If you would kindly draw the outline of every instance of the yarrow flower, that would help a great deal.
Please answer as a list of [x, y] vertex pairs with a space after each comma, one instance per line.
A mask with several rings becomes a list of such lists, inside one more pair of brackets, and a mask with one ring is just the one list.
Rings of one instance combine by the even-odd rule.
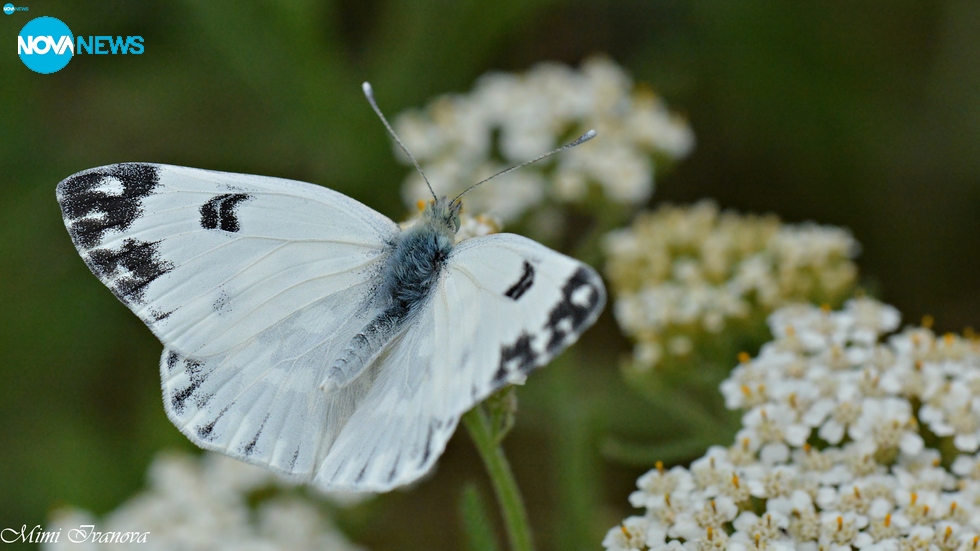
[[[79, 550], [130, 549], [128, 543], [118, 543], [113, 535], [136, 532], [146, 534], [139, 546], [149, 549], [181, 549], [190, 551], [251, 549], [267, 551], [282, 550], [309, 550], [356, 551], [361, 548], [348, 542], [313, 502], [289, 492], [274, 492], [287, 484], [267, 470], [216, 454], [206, 453], [199, 459], [191, 455], [166, 453], [157, 456], [149, 468], [149, 488], [100, 519], [86, 511], [73, 508], [56, 510], [50, 523], [54, 530], [63, 529], [57, 542], [41, 545], [46, 550], [66, 548]], [[334, 501], [339, 505], [356, 502], [360, 497], [356, 494], [338, 494]], [[253, 499], [258, 494], [273, 496], [262, 499]], [[78, 530], [87, 525], [95, 528]]]
[[975, 453], [976, 428], [970, 422], [973, 404], [980, 396], [980, 363], [980, 342], [955, 335], [937, 336], [927, 327], [910, 327], [885, 339], [900, 324], [897, 310], [870, 299], [852, 299], [841, 310], [795, 305], [776, 310], [768, 319], [774, 339], [763, 346], [757, 358], [743, 357], [720, 388], [730, 409], [744, 410], [743, 428], [730, 448], [715, 446], [688, 468], [657, 466], [638, 480], [638, 490], [629, 496], [630, 504], [646, 510], [610, 530], [602, 544], [607, 550], [716, 549], [749, 550], [773, 549], [834, 550], [980, 550], [980, 454]]
[[[602, 137], [578, 148], [573, 154], [554, 156], [466, 194], [468, 207], [497, 217], [504, 223], [512, 222], [544, 202], [564, 203], [584, 201], [593, 189], [613, 203], [643, 204], [653, 193], [655, 167], [662, 162], [682, 158], [693, 149], [694, 137], [686, 121], [668, 111], [663, 102], [648, 89], [634, 86], [624, 69], [602, 57], [586, 60], [579, 71], [556, 63], [539, 64], [523, 74], [491, 73], [483, 76], [469, 94], [441, 96], [423, 110], [406, 112], [395, 118], [395, 129], [420, 162], [430, 181], [438, 183], [439, 191], [451, 197], [475, 183], [507, 167], [557, 148], [593, 128]], [[407, 205], [429, 195], [423, 179], [413, 171], [402, 186]]]
[[[743, 215], [732, 212], [721, 212], [715, 202], [703, 201], [689, 207], [663, 206], [651, 213], [641, 213], [630, 227], [612, 232], [605, 238], [606, 272], [616, 297], [614, 313], [624, 332], [635, 340], [634, 368], [644, 370], [671, 358], [683, 357], [701, 348], [699, 340], [712, 340], [727, 327], [737, 322], [745, 332], [760, 332], [764, 318], [775, 308], [796, 301], [838, 303], [849, 294], [856, 280], [856, 267], [852, 260], [859, 246], [848, 232], [840, 228], [810, 224], [785, 226], [774, 216]], [[725, 351], [726, 359], [735, 351]]]

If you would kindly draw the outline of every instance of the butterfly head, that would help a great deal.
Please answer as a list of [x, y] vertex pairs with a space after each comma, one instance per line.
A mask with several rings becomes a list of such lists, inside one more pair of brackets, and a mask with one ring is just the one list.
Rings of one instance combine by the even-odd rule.
[[457, 233], [460, 227], [460, 218], [461, 202], [457, 200], [449, 200], [446, 196], [436, 200], [431, 200], [424, 204], [422, 213], [422, 217], [426, 224], [436, 228], [451, 238]]

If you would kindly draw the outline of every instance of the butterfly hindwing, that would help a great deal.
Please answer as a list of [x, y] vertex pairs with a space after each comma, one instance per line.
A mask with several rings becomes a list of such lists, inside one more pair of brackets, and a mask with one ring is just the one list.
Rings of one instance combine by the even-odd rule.
[[599, 275], [590, 267], [528, 239], [510, 234], [499, 234], [462, 241], [453, 251], [428, 302], [378, 364], [378, 376], [319, 468], [316, 481], [321, 485], [385, 490], [409, 482], [429, 470], [451, 437], [460, 416], [493, 392], [511, 383], [522, 383], [530, 371], [545, 364], [572, 343], [596, 320], [605, 303], [605, 291]]

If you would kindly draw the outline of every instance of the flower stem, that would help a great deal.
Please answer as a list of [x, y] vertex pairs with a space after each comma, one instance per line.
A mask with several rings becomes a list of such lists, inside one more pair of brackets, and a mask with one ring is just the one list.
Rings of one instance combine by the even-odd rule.
[[480, 454], [492, 483], [499, 503], [510, 543], [511, 551], [533, 551], [533, 544], [526, 509], [517, 484], [503, 450], [499, 445], [488, 415], [481, 403], [463, 416], [463, 421]]

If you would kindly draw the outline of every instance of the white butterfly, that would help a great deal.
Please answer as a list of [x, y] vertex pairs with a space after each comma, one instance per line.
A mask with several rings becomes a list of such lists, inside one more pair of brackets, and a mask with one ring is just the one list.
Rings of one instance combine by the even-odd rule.
[[385, 491], [417, 479], [432, 467], [455, 429], [460, 416], [497, 389], [524, 381], [530, 371], [547, 363], [593, 323], [605, 304], [605, 287], [594, 269], [521, 236], [503, 233], [469, 239], [453, 246], [461, 202], [442, 198], [427, 205], [419, 222], [402, 232], [392, 220], [346, 196], [316, 185], [275, 178], [144, 163], [128, 163], [89, 169], [60, 182], [57, 195], [73, 243], [93, 273], [152, 330], [165, 346], [160, 363], [165, 410], [173, 423], [195, 444], [327, 489]]

